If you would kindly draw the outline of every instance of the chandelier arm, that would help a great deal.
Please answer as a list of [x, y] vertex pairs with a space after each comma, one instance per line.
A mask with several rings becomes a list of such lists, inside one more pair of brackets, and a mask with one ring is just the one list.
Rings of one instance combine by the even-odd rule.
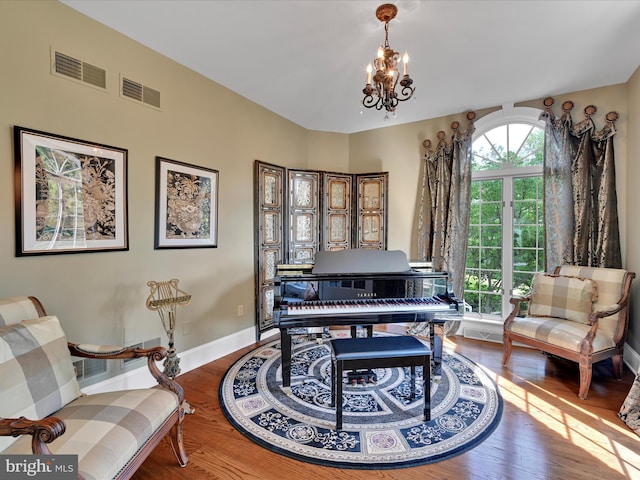
[[397, 97], [398, 101], [403, 102], [412, 98], [415, 88], [413, 87], [408, 86], [404, 86], [401, 90], [400, 94], [404, 97]]

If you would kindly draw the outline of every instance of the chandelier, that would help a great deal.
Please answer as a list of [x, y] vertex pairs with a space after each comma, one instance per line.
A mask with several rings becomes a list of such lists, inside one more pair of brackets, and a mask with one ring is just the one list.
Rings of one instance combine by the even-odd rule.
[[[410, 99], [414, 92], [413, 81], [408, 74], [408, 55], [406, 51], [402, 59], [403, 67], [403, 75], [401, 80], [397, 64], [401, 61], [399, 53], [390, 48], [388, 37], [389, 22], [397, 15], [397, 7], [392, 4], [383, 4], [376, 9], [376, 17], [385, 24], [385, 38], [384, 45], [380, 46], [377, 57], [373, 62], [373, 68], [370, 62], [367, 67], [367, 83], [363, 90], [364, 96], [361, 104], [367, 108], [374, 107], [378, 110], [386, 109], [385, 121], [390, 111], [395, 117], [395, 111], [398, 103]], [[399, 94], [397, 90], [398, 82], [401, 88]]]

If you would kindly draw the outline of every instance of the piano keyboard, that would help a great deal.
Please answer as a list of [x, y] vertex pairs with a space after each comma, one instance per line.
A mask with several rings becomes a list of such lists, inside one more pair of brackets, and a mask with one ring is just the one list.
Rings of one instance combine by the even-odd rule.
[[429, 297], [427, 298], [408, 298], [386, 299], [348, 300], [290, 302], [287, 306], [287, 315], [293, 316], [298, 315], [349, 314], [364, 313], [407, 312], [442, 311], [449, 304], [436, 298]]

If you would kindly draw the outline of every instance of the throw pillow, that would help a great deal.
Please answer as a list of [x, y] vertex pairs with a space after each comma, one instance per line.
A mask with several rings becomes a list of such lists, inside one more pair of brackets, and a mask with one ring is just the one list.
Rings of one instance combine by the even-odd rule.
[[589, 324], [588, 316], [593, 310], [593, 304], [597, 299], [597, 286], [593, 280], [576, 277], [545, 274], [535, 274], [533, 282], [531, 300], [529, 304], [529, 316], [561, 318], [577, 322]]

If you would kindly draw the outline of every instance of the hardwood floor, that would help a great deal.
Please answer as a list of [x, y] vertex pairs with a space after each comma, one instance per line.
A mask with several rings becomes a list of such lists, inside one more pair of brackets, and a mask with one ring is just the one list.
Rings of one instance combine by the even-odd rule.
[[570, 479], [591, 480], [640, 479], [640, 439], [616, 415], [633, 382], [634, 374], [627, 368], [622, 382], [613, 379], [611, 363], [603, 362], [595, 366], [588, 398], [583, 401], [578, 399], [578, 369], [576, 364], [549, 357], [530, 349], [515, 346], [508, 368], [502, 367], [502, 345], [457, 337], [445, 339], [445, 348], [459, 352], [485, 368], [499, 385], [505, 403], [501, 423], [488, 439], [470, 451], [448, 460], [425, 466], [390, 470], [352, 470], [323, 467], [300, 462], [272, 452], [253, 443], [233, 428], [221, 412], [218, 396], [219, 382], [229, 366], [252, 347], [241, 350], [178, 377], [195, 412], [185, 418], [185, 441], [190, 463], [184, 468], [179, 467], [167, 442], [162, 442], [133, 477], [137, 480], [206, 479], [244, 480], [333, 479], [357, 480], [478, 479]]

